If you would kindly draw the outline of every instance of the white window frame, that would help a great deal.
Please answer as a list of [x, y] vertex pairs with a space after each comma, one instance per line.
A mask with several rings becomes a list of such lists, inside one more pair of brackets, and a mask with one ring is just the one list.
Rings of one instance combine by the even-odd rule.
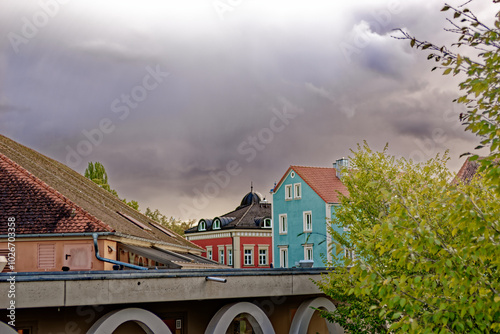
[[287, 218], [287, 214], [280, 214], [279, 217], [279, 234], [287, 234], [287, 225], [288, 227]]
[[304, 245], [304, 260], [314, 260], [313, 255], [313, 245]]
[[213, 259], [213, 251], [212, 246], [208, 246], [206, 247], [207, 253], [207, 258], [211, 260]]
[[294, 199], [301, 199], [301, 193], [302, 195], [301, 187], [301, 183], [295, 183], [293, 189], [293, 193]]
[[347, 258], [353, 260], [351, 261], [355, 261], [356, 259], [356, 254], [354, 250], [351, 250], [344, 248], [344, 256]]
[[220, 247], [219, 252], [219, 263], [224, 264], [225, 262], [224, 253], [225, 255], [224, 251], [224, 248], [221, 249]]
[[[244, 266], [253, 266], [254, 264], [254, 258], [253, 253], [254, 249], [249, 247], [245, 247], [247, 248], [244, 248]], [[251, 260], [247, 262], [248, 257]], [[247, 250], [250, 253], [248, 254], [247, 255]], [[249, 255], [249, 257], [246, 256]]]
[[288, 268], [288, 246], [283, 246], [279, 247], [279, 266], [282, 268]]
[[285, 200], [292, 200], [293, 198], [293, 191], [292, 184], [287, 184], [289, 185], [285, 185]]
[[232, 246], [226, 246], [227, 256], [228, 257], [227, 261], [229, 266], [232, 266], [233, 264], [233, 251]]
[[[269, 245], [261, 244], [263, 245], [258, 245], [258, 265], [261, 266], [265, 266], [269, 265]], [[264, 254], [260, 254], [263, 250]]]
[[201, 222], [200, 222], [198, 227], [198, 231], [206, 231], [206, 223], [207, 222], [203, 221]]
[[221, 223], [219, 219], [217, 219], [213, 221], [212, 230], [220, 229], [221, 227]]
[[262, 266], [266, 266], [268, 264], [267, 261], [268, 255], [267, 257], [268, 250], [263, 248], [262, 248], [260, 249], [259, 250], [259, 265]]
[[[303, 231], [306, 232], [312, 232], [312, 211], [304, 211], [303, 214]], [[310, 217], [309, 223], [310, 221], [310, 225], [308, 228], [307, 223], [307, 217]]]
[[264, 220], [263, 227], [266, 228], [272, 228], [272, 220], [269, 218], [265, 218]]

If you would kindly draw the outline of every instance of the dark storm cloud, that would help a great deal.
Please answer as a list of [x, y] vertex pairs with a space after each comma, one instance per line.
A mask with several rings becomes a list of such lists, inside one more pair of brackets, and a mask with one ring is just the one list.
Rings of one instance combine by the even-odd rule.
[[[75, 150], [94, 133], [95, 143], [73, 168], [82, 173], [88, 161], [101, 161], [106, 166], [113, 186], [124, 197], [137, 200], [145, 207], [158, 207], [168, 215], [182, 216], [182, 205], [194, 208], [188, 218], [217, 215], [234, 208], [253, 182], [257, 190], [266, 194], [291, 164], [327, 166], [366, 139], [377, 149], [390, 142], [395, 154], [427, 157], [447, 148], [458, 151], [471, 140], [453, 119], [455, 111], [451, 103], [456, 85], [429, 71], [432, 65], [425, 61], [425, 56], [409, 48], [408, 43], [391, 38], [391, 28], [398, 27], [444, 42], [443, 17], [437, 4], [425, 4], [415, 1], [367, 1], [350, 5], [319, 1], [306, 6], [298, 2], [245, 2], [221, 18], [209, 1], [184, 4], [165, 1], [151, 1], [138, 5], [132, 1], [65, 4], [16, 54], [6, 38], [2, 42], [0, 52], [0, 132], [67, 164], [68, 149]], [[40, 8], [35, 5], [23, 6], [18, 3], [0, 13], [2, 31], [21, 33], [24, 18], [30, 19]], [[150, 74], [157, 69], [166, 74], [153, 89], [144, 89], [156, 83]], [[26, 108], [23, 112], [2, 112], [2, 105]], [[109, 120], [111, 130], [99, 136], [102, 120]], [[217, 193], [200, 206], [206, 190]], [[441, 131], [445, 134], [437, 141], [431, 138]]]

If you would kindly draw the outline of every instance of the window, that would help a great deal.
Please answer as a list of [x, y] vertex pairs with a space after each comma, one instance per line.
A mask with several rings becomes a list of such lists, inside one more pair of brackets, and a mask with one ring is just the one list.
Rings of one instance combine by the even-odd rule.
[[118, 214], [134, 224], [141, 228], [145, 230], [151, 231], [151, 228], [142, 223], [135, 219], [130, 216], [127, 215], [121, 212], [117, 211]]
[[224, 264], [225, 261], [224, 256], [224, 249], [219, 249], [219, 263]]
[[227, 255], [228, 257], [227, 262], [228, 260], [228, 265], [232, 266], [233, 264], [232, 248], [228, 248], [227, 251]]
[[259, 249], [259, 265], [267, 265], [267, 249]]
[[264, 219], [264, 222], [263, 227], [266, 228], [272, 228], [272, 226], [271, 219], [266, 219], [268, 218]]
[[212, 252], [212, 248], [211, 246], [207, 246], [207, 258], [211, 260], [212, 260], [213, 256]]
[[344, 254], [347, 259], [350, 259], [354, 261], [356, 258], [356, 256], [354, 250], [344, 249]]
[[279, 233], [282, 234], [287, 234], [287, 214], [283, 214], [279, 215]]
[[198, 231], [206, 231], [206, 223], [203, 219], [201, 222], [200, 220], [198, 227]]
[[56, 264], [55, 253], [55, 244], [38, 244], [38, 268], [41, 269], [51, 269], [55, 268]]
[[248, 265], [253, 265], [253, 249], [244, 249], [244, 265], [250, 266]]
[[307, 211], [303, 212], [303, 226], [304, 232], [311, 232], [312, 230], [312, 212], [310, 211]]
[[301, 183], [295, 183], [294, 186], [294, 198], [297, 199], [301, 199]]
[[288, 266], [288, 251], [287, 247], [280, 247], [280, 267], [283, 268], [287, 268]]
[[295, 177], [295, 173], [293, 170], [290, 174], [290, 177], [293, 178]]
[[305, 245], [304, 248], [304, 260], [313, 260], [313, 246], [311, 245]]
[[292, 185], [290, 184], [291, 185], [286, 185], [285, 188], [285, 200], [291, 200], [293, 198], [292, 189]]
[[220, 225], [220, 221], [221, 220], [218, 219], [214, 220], [212, 229], [215, 230], [215, 229], [219, 229], [221, 228]]

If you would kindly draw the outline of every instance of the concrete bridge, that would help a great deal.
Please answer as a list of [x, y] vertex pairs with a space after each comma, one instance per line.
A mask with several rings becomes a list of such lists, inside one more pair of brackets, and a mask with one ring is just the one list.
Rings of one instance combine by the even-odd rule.
[[[193, 333], [291, 333], [343, 333], [343, 329], [322, 319], [312, 307], [331, 311], [335, 309], [334, 303], [320, 292], [312, 280], [320, 280], [325, 270], [320, 268], [295, 268], [290, 269], [157, 270], [153, 271], [94, 271], [84, 272], [6, 273], [0, 274], [0, 308], [8, 310], [0, 320], [0, 333], [19, 333], [6, 324], [14, 319], [16, 328], [30, 334], [43, 334], [152, 333], [180, 334]], [[16, 283], [12, 284], [13, 275]]]

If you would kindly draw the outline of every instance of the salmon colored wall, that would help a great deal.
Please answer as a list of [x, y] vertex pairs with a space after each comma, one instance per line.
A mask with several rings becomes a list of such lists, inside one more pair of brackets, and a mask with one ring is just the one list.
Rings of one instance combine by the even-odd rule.
[[[52, 271], [61, 271], [64, 264], [64, 245], [79, 244], [86, 244], [91, 245], [92, 252], [91, 257], [92, 261], [91, 270], [112, 270], [113, 264], [104, 262], [97, 259], [94, 252], [93, 241], [92, 239], [82, 239], [64, 240], [58, 239], [46, 240], [23, 240], [18, 238], [15, 242], [16, 255], [15, 272], [29, 272]], [[38, 269], [38, 244], [55, 244], [55, 267], [50, 269]], [[116, 251], [108, 252], [108, 245], [117, 250], [116, 241], [105, 240], [101, 239], [98, 243], [100, 255], [105, 258], [116, 259]], [[0, 242], [0, 249], [7, 248], [7, 242]]]

